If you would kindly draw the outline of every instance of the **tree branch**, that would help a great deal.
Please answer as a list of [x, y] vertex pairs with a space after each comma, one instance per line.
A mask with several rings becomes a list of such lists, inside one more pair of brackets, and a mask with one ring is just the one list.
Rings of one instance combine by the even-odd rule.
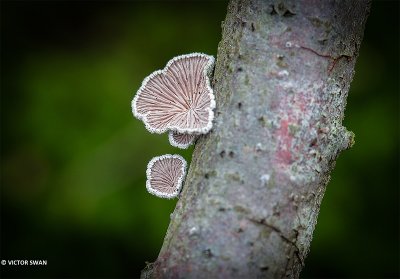
[[347, 131], [342, 125], [347, 95], [354, 71], [354, 67], [370, 5], [365, 1], [313, 1], [231, 0], [226, 19], [223, 25], [223, 35], [219, 47], [214, 79], [214, 86], [217, 104], [215, 121], [213, 131], [200, 139], [196, 146], [190, 168], [181, 197], [171, 218], [171, 222], [157, 261], [143, 271], [142, 278], [267, 278], [298, 277], [309, 249], [321, 202], [329, 176], [339, 152], [353, 145], [353, 133]]

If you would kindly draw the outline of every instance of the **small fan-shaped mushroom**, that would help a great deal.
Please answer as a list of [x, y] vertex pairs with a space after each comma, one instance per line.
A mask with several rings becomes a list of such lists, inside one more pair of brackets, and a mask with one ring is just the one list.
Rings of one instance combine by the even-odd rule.
[[172, 198], [176, 197], [179, 193], [182, 185], [186, 170], [186, 161], [179, 155], [172, 155], [168, 154], [153, 158], [148, 164], [146, 173], [147, 177], [146, 186], [148, 192], [162, 198]]
[[170, 131], [168, 135], [169, 141], [172, 146], [177, 147], [183, 149], [185, 149], [192, 145], [197, 137], [197, 135], [191, 134], [184, 134], [171, 131]]
[[198, 134], [207, 133], [212, 127], [212, 121], [214, 117], [213, 109], [215, 108], [215, 103], [213, 91], [210, 86], [208, 75], [212, 69], [214, 62], [214, 57], [199, 53], [193, 53], [176, 57], [169, 61], [163, 70], [159, 70], [146, 77], [136, 95], [132, 101], [132, 110], [134, 115], [145, 123], [146, 127], [150, 132], [161, 133], [170, 130], [181, 133]]

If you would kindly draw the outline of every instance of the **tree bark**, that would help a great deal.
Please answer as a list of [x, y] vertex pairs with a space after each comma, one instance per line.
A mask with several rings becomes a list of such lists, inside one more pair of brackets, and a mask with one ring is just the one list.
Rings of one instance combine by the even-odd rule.
[[332, 169], [339, 152], [353, 145], [354, 135], [342, 126], [347, 95], [354, 72], [354, 68], [370, 6], [370, 2], [349, 0], [343, 1], [328, 0], [324, 1], [295, 0], [291, 1], [255, 0], [233, 1], [229, 4], [218, 53], [213, 83], [217, 105], [213, 130], [198, 141], [182, 193], [174, 212], [161, 250], [157, 260], [142, 272], [142, 278], [298, 278], [309, 249], [321, 202]]

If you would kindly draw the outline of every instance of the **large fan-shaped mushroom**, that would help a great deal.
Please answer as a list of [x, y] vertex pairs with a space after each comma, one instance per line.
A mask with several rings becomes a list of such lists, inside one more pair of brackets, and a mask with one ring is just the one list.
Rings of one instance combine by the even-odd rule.
[[215, 107], [215, 103], [213, 91], [210, 86], [208, 75], [212, 69], [215, 59], [211, 56], [199, 53], [193, 53], [176, 57], [169, 61], [164, 69], [153, 73], [145, 79], [132, 102], [132, 110], [134, 115], [145, 123], [147, 129], [151, 132], [158, 133], [162, 133], [168, 130], [188, 134], [203, 134], [208, 132], [211, 128], [214, 115], [213, 110]]
[[162, 198], [172, 198], [176, 197], [179, 193], [182, 185], [186, 170], [186, 161], [179, 155], [172, 155], [168, 154], [153, 158], [148, 164], [146, 173], [147, 177], [146, 186], [148, 192]]

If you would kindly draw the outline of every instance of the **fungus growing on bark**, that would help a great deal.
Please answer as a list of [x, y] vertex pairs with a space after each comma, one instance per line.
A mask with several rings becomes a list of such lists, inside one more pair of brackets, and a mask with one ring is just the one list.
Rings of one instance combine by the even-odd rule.
[[171, 131], [170, 131], [168, 135], [169, 141], [172, 146], [177, 147], [183, 149], [185, 149], [192, 145], [197, 137], [197, 135], [191, 134], [184, 134]]
[[169, 130], [180, 133], [193, 134], [204, 134], [210, 131], [214, 115], [215, 101], [213, 91], [210, 85], [210, 81], [208, 76], [212, 70], [214, 63], [214, 57], [200, 53], [193, 53], [191, 54], [178, 56], [170, 60], [164, 69], [156, 71], [144, 79], [143, 83], [132, 101], [132, 111], [135, 117], [143, 121], [150, 132], [155, 133], [163, 133]]
[[149, 193], [162, 198], [166, 198], [170, 199], [176, 197], [179, 193], [182, 185], [186, 170], [186, 161], [179, 155], [172, 155], [168, 154], [163, 156], [154, 157], [148, 164], [146, 174], [147, 176], [146, 187]]

